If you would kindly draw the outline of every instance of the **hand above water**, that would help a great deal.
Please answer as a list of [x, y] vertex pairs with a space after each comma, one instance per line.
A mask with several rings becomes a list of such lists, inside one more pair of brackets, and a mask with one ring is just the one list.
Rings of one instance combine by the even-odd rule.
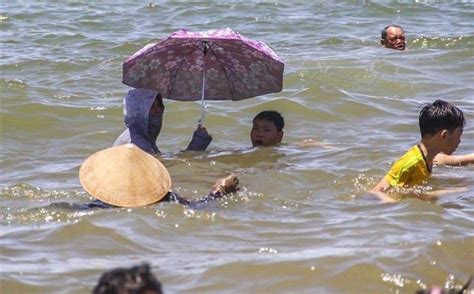
[[201, 126], [202, 125], [198, 125], [197, 129], [193, 132], [193, 137], [186, 150], [195, 151], [204, 151], [212, 141], [212, 137], [208, 132], [206, 128]]
[[227, 194], [236, 192], [239, 190], [238, 183], [239, 185], [239, 180], [237, 176], [238, 175], [232, 174], [228, 176], [220, 179], [216, 181], [211, 191], [211, 195], [212, 194], [216, 197], [221, 197]]

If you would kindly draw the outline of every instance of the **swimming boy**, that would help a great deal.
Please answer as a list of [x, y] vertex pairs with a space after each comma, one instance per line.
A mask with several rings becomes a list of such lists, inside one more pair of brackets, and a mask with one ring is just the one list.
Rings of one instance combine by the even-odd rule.
[[262, 146], [272, 146], [280, 144], [282, 140], [283, 136], [284, 119], [280, 113], [276, 111], [262, 111], [254, 117], [253, 122], [253, 126], [250, 133], [250, 136], [253, 147]]
[[427, 180], [431, 175], [433, 160], [438, 153], [443, 152], [444, 154], [451, 155], [459, 145], [465, 122], [464, 114], [460, 109], [443, 100], [436, 100], [434, 103], [425, 105], [421, 110], [419, 116], [419, 124], [421, 135], [421, 140], [418, 144], [414, 146], [398, 160], [395, 162], [390, 170], [385, 176], [371, 191], [384, 201], [392, 201], [394, 200], [384, 193], [392, 187], [405, 187], [420, 184]]
[[404, 31], [402, 27], [397, 25], [389, 25], [382, 30], [381, 35], [381, 45], [385, 46], [387, 48], [399, 50], [405, 50], [406, 44], [405, 35]]

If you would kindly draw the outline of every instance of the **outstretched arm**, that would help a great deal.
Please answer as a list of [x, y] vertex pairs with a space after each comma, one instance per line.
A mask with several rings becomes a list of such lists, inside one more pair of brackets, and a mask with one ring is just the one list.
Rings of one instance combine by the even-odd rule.
[[469, 165], [470, 164], [474, 164], [474, 153], [463, 155], [447, 155], [443, 153], [440, 153], [434, 158], [433, 163], [437, 165], [461, 166]]
[[386, 181], [384, 177], [383, 179], [379, 181], [379, 183], [370, 190], [370, 193], [374, 194], [376, 196], [381, 200], [384, 202], [395, 202], [395, 199], [394, 199], [386, 194], [385, 192], [391, 187], [387, 180]]
[[204, 197], [197, 199], [193, 199], [189, 200], [184, 198], [180, 196], [174, 192], [169, 192], [166, 197], [161, 201], [168, 201], [177, 202], [180, 204], [187, 205], [193, 207], [209, 202], [222, 197], [228, 194], [236, 192], [240, 189], [238, 187], [239, 181], [235, 173], [216, 181], [212, 189], [208, 195]]

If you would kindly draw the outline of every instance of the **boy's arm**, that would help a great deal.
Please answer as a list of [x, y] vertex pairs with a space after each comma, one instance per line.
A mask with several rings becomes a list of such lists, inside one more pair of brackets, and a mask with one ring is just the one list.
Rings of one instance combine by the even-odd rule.
[[392, 198], [385, 193], [391, 186], [385, 178], [381, 179], [378, 184], [373, 187], [369, 192], [375, 195], [381, 200], [384, 202], [395, 202], [395, 199]]
[[474, 164], [474, 153], [463, 155], [447, 155], [443, 153], [439, 153], [433, 160], [434, 164], [439, 165], [461, 166], [464, 166], [470, 164]]

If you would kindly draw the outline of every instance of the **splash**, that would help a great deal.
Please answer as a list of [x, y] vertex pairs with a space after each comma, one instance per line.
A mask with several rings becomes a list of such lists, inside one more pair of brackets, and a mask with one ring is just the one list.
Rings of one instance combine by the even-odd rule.
[[66, 201], [63, 203], [72, 203], [71, 199], [89, 199], [85, 192], [58, 190], [46, 190], [27, 184], [23, 183], [0, 189], [0, 193], [3, 200], [0, 205], [0, 222], [5, 223], [9, 226], [16, 224], [49, 223], [75, 223], [82, 217], [86, 215], [91, 215], [95, 211], [82, 211], [61, 209], [50, 205], [57, 202]]
[[198, 211], [191, 209], [185, 207], [184, 212], [183, 210], [184, 215], [188, 218], [195, 219], [199, 219], [213, 221], [215, 220], [217, 213], [215, 212]]
[[420, 48], [424, 49], [429, 48], [447, 48], [462, 47], [468, 45], [472, 42], [471, 37], [462, 36], [452, 37], [434, 37], [422, 36], [415, 39], [410, 42], [410, 49]]
[[[402, 200], [408, 198], [416, 198], [427, 201], [434, 201], [438, 200], [436, 193], [437, 191], [431, 186], [424, 183], [423, 184], [411, 186], [412, 187], [393, 187], [385, 193], [396, 200]], [[341, 196], [350, 199], [356, 198], [356, 197], [369, 192], [378, 182], [381, 178], [371, 177], [367, 176], [363, 174], [359, 174], [355, 179], [352, 179], [352, 187], [350, 195], [345, 194]]]
[[396, 274], [382, 273], [381, 275], [382, 281], [392, 283], [399, 287], [404, 287], [406, 283], [407, 284], [410, 284], [411, 282], [409, 279], [405, 278], [401, 275], [400, 274]]

